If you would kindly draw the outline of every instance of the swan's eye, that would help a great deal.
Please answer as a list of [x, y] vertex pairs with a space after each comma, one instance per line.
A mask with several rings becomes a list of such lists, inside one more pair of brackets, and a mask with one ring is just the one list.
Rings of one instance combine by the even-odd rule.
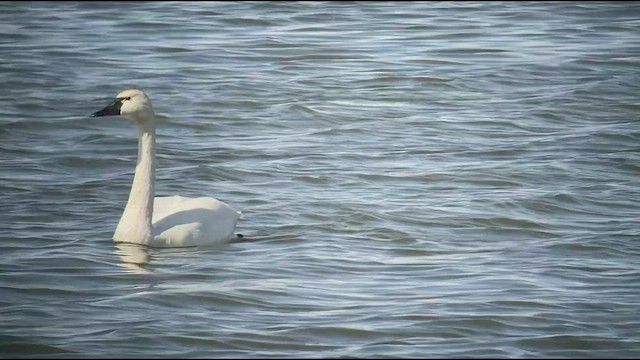
[[132, 97], [128, 96], [123, 99], [127, 100], [131, 100], [131, 98]]

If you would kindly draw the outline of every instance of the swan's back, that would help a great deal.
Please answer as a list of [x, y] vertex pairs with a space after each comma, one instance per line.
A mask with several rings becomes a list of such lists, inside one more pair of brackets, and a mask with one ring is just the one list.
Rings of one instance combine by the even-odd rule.
[[240, 214], [223, 202], [210, 197], [190, 198], [179, 196], [172, 196], [168, 197], [156, 197], [154, 201], [152, 222], [153, 232], [153, 241], [148, 245], [159, 247], [180, 247], [221, 244], [227, 242], [233, 237], [233, 233]]

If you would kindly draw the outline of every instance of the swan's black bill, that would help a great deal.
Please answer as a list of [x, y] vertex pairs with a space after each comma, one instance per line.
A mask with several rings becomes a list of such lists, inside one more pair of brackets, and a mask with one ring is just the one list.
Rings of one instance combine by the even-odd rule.
[[114, 115], [120, 115], [121, 108], [122, 104], [122, 99], [118, 98], [115, 102], [109, 105], [103, 109], [96, 112], [91, 115], [93, 117], [107, 116]]

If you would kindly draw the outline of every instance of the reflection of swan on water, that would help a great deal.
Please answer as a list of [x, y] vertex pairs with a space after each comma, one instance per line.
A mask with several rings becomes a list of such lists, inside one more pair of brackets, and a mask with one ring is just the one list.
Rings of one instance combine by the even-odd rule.
[[128, 201], [113, 237], [116, 242], [126, 242], [159, 247], [177, 247], [221, 244], [231, 240], [240, 213], [224, 203], [211, 197], [189, 198], [178, 196], [154, 198], [154, 185], [156, 161], [155, 152], [156, 139], [155, 128], [155, 115], [150, 100], [142, 91], [133, 89], [124, 91], [117, 95], [115, 102], [99, 111], [95, 112], [92, 116], [124, 115], [131, 119], [139, 128], [138, 160]]
[[137, 244], [125, 243], [116, 243], [116, 252], [120, 257], [122, 261], [121, 266], [133, 273], [144, 274], [148, 274], [152, 272], [144, 267], [149, 263], [150, 256], [146, 247]]

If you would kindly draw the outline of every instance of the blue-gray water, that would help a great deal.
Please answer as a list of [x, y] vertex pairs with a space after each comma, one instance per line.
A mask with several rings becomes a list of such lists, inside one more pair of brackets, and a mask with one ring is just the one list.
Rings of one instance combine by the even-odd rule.
[[[445, 2], [244, 2], [238, 3], [136, 2], [2, 2], [0, 14], [0, 357], [426, 357], [558, 357], [627, 358], [640, 356], [640, 4], [631, 2]], [[216, 248], [156, 249], [115, 244], [111, 238], [127, 198], [136, 159], [137, 130], [125, 117], [89, 118], [125, 88], [143, 88], [162, 117], [158, 127], [157, 195], [213, 196], [244, 212], [237, 228], [245, 240]]]

